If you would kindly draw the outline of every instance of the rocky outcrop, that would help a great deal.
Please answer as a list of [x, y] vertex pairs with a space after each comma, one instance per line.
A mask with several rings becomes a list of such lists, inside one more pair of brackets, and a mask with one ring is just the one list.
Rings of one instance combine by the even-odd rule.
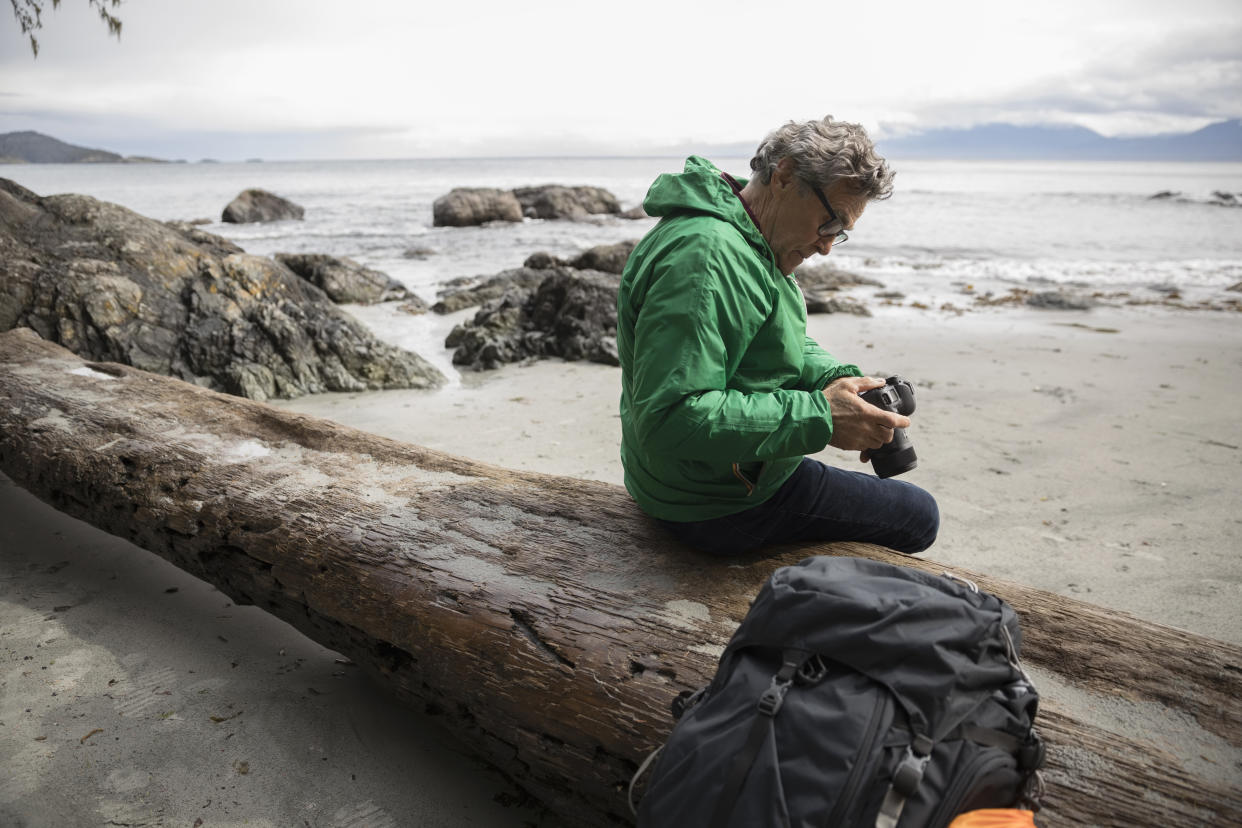
[[868, 317], [872, 315], [870, 310], [859, 301], [848, 297], [840, 297], [818, 293], [806, 293], [805, 298], [807, 314], [825, 314], [842, 313]]
[[812, 292], [835, 291], [848, 287], [863, 286], [883, 287], [882, 283], [876, 280], [838, 269], [829, 263], [815, 265], [797, 268], [794, 274], [796, 281], [803, 290]]
[[522, 207], [513, 192], [494, 188], [457, 188], [433, 202], [433, 225], [457, 227], [478, 225], [493, 221], [521, 222], [523, 217]]
[[380, 271], [365, 267], [352, 259], [321, 254], [289, 254], [277, 253], [274, 258], [293, 272], [323, 290], [334, 302], [343, 303], [374, 304], [387, 301], [408, 300], [422, 301], [412, 295], [404, 285]]
[[627, 240], [617, 243], [593, 247], [571, 259], [565, 260], [543, 251], [531, 254], [524, 263], [524, 267], [536, 269], [547, 269], [558, 266], [566, 266], [583, 270], [595, 270], [618, 274], [622, 272], [630, 254], [637, 244], [638, 240]]
[[1097, 304], [1092, 298], [1073, 294], [1061, 291], [1044, 291], [1031, 294], [1025, 299], [1025, 304], [1038, 309], [1059, 310], [1089, 310]]
[[440, 293], [440, 299], [430, 308], [436, 313], [445, 314], [497, 300], [508, 294], [514, 294], [513, 304], [521, 304], [549, 275], [547, 271], [566, 268], [617, 274], [622, 272], [629, 255], [637, 244], [637, 239], [593, 247], [569, 260], [562, 259], [550, 253], [542, 251], [530, 254], [521, 267], [504, 271], [483, 281], [478, 277], [464, 277], [450, 281]]
[[803, 292], [808, 314], [822, 314], [843, 313], [862, 316], [871, 316], [870, 310], [858, 300], [848, 297], [841, 297], [832, 295], [845, 288], [860, 286], [874, 286], [883, 287], [882, 282], [838, 269], [829, 263], [798, 268], [795, 272], [795, 278]]
[[451, 281], [441, 293], [438, 301], [432, 305], [432, 311], [438, 314], [447, 314], [496, 300], [508, 293], [516, 291], [524, 296], [539, 285], [547, 274], [541, 270], [525, 266], [504, 271], [480, 282], [475, 278], [465, 278]]
[[600, 187], [583, 186], [543, 185], [506, 190], [491, 188], [457, 188], [433, 202], [433, 225], [438, 226], [471, 226], [493, 221], [520, 221], [524, 218], [584, 220], [596, 215], [622, 216], [619, 202], [611, 192]]
[[1179, 191], [1163, 190], [1148, 197], [1149, 200], [1163, 200], [1189, 204], [1205, 204], [1214, 206], [1233, 207], [1242, 207], [1242, 192], [1234, 192], [1223, 190], [1214, 190], [1207, 196], [1188, 194]]
[[443, 375], [420, 357], [376, 340], [365, 327], [333, 305], [324, 292], [269, 258], [247, 255], [230, 242], [194, 227], [169, 226], [115, 205], [79, 195], [40, 197], [12, 182], [0, 178], [0, 331], [24, 326], [88, 359], [123, 363], [249, 398], [292, 397], [315, 392], [437, 386]]
[[241, 223], [270, 222], [284, 220], [301, 220], [304, 216], [304, 208], [290, 201], [265, 190], [252, 188], [245, 190], [224, 208], [221, 220], [226, 223]]
[[446, 347], [458, 348], [453, 357], [454, 364], [477, 370], [490, 369], [531, 358], [558, 357], [568, 360], [585, 360], [619, 366], [616, 343], [616, 306], [619, 277], [614, 274], [558, 266], [546, 270], [532, 271], [544, 276], [537, 288], [528, 292], [513, 290], [482, 307], [471, 322], [458, 325], [446, 339]]
[[217, 256], [225, 256], [235, 253], [244, 253], [245, 251], [233, 242], [221, 236], [202, 230], [196, 223], [183, 221], [169, 221], [164, 224]]
[[570, 261], [570, 266], [577, 269], [594, 270], [618, 274], [622, 273], [629, 256], [637, 244], [639, 240], [627, 240], [613, 244], [597, 246], [589, 249]]
[[615, 196], [604, 188], [585, 186], [542, 185], [544, 186], [518, 188], [513, 191], [521, 206], [523, 215], [528, 218], [545, 219], [582, 219], [589, 215], [620, 213], [620, 205]]

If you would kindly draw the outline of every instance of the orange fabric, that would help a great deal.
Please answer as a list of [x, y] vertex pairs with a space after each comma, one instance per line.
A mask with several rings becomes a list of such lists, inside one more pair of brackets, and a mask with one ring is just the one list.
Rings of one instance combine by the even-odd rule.
[[1033, 811], [1016, 809], [982, 809], [961, 814], [952, 821], [949, 828], [1036, 828]]

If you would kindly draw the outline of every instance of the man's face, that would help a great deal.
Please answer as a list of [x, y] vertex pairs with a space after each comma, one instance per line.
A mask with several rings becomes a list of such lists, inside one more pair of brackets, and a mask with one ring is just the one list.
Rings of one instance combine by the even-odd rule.
[[[828, 210], [810, 189], [792, 177], [781, 179], [783, 170], [777, 170], [772, 183], [776, 185], [777, 209], [768, 241], [775, 255], [779, 269], [783, 274], [788, 275], [807, 259], [816, 254], [827, 255], [832, 246], [834, 236], [821, 237], [818, 232], [820, 227], [831, 220]], [[842, 222], [845, 230], [850, 230], [866, 208], [867, 199], [856, 191], [846, 182], [839, 182], [824, 193], [833, 211]]]

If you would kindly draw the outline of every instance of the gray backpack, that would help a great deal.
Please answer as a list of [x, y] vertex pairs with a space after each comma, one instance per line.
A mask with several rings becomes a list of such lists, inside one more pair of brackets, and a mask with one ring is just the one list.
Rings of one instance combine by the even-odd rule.
[[773, 826], [943, 828], [959, 813], [980, 808], [1037, 807], [1044, 748], [1033, 727], [1039, 696], [1018, 662], [1020, 635], [1017, 616], [1008, 604], [963, 580], [867, 560], [823, 556], [777, 570], [762, 589], [723, 654], [713, 681], [695, 694], [674, 700], [675, 727], [666, 743], [638, 771], [635, 784], [658, 754], [636, 816], [642, 828], [752, 828]]

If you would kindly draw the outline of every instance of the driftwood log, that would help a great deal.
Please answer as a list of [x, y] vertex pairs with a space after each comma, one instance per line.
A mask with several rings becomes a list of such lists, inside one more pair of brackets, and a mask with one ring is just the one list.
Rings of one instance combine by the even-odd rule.
[[[75, 517], [134, 542], [213, 584], [240, 603], [254, 603], [357, 662], [407, 703], [438, 715], [458, 738], [575, 826], [629, 823], [624, 790], [638, 762], [672, 727], [667, 705], [678, 692], [709, 680], [723, 645], [772, 568], [815, 554], [856, 555], [942, 572], [943, 566], [863, 544], [807, 546], [735, 561], [710, 560], [667, 542], [616, 486], [504, 469], [453, 457], [115, 364], [89, 363], [21, 328], [0, 335], [0, 469], [33, 494]], [[1196, 826], [1242, 823], [1239, 759], [1242, 754], [1242, 649], [1017, 584], [959, 572], [1009, 601], [1023, 617], [1025, 661], [1047, 679], [1041, 722], [1049, 747], [1047, 825]]]

